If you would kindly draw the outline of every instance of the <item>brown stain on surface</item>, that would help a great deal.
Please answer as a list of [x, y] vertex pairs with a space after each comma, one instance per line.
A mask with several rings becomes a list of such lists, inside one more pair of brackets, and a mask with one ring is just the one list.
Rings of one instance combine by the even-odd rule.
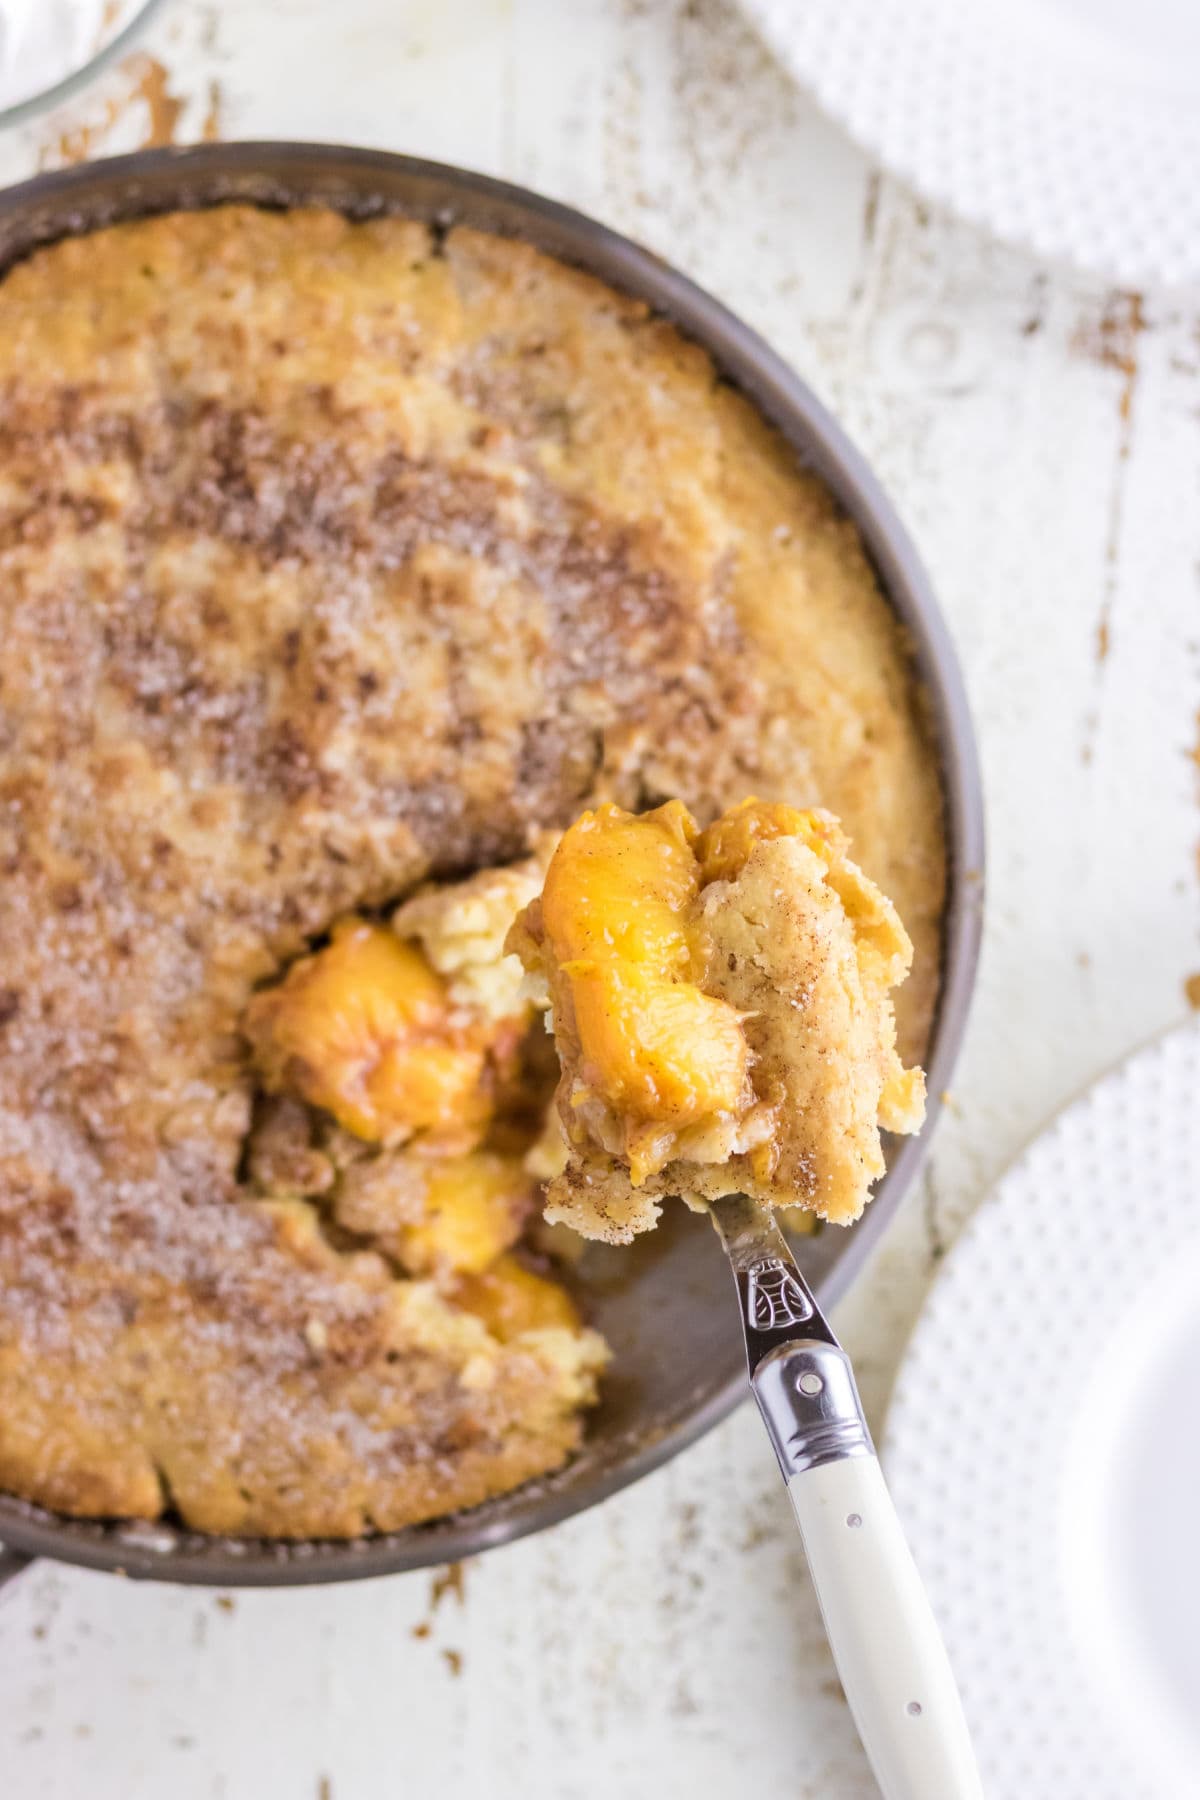
[[464, 1565], [460, 1560], [449, 1564], [433, 1578], [430, 1594], [431, 1611], [436, 1611], [443, 1600], [448, 1596], [455, 1598], [460, 1606], [464, 1604], [465, 1599], [464, 1576]]
[[1185, 995], [1190, 1007], [1196, 1010], [1200, 1010], [1200, 972], [1196, 972], [1186, 978], [1183, 983]]
[[454, 1649], [446, 1648], [442, 1650], [442, 1655], [446, 1662], [451, 1675], [456, 1677], [462, 1674], [463, 1658], [462, 1653]]
[[[465, 1602], [464, 1565], [460, 1560], [448, 1564], [434, 1575], [430, 1588], [428, 1616], [411, 1628], [411, 1635], [416, 1640], [428, 1640], [432, 1634], [434, 1616], [445, 1599], [449, 1597], [456, 1599], [460, 1608]], [[451, 1654], [443, 1650], [442, 1655]]]
[[1080, 326], [1070, 342], [1075, 353], [1120, 376], [1117, 399], [1118, 420], [1116, 460], [1108, 504], [1104, 559], [1103, 593], [1095, 633], [1095, 662], [1103, 667], [1111, 648], [1111, 615], [1116, 590], [1123, 519], [1127, 465], [1130, 458], [1140, 365], [1140, 346], [1146, 323], [1142, 294], [1130, 291], [1111, 295], [1096, 326]]
[[923, 1219], [929, 1256], [932, 1264], [936, 1264], [942, 1260], [948, 1247], [940, 1215], [941, 1197], [931, 1172], [925, 1178], [923, 1200]]
[[145, 147], [160, 147], [174, 144], [177, 127], [186, 102], [171, 91], [168, 71], [161, 61], [145, 53], [139, 53], [124, 64], [135, 77], [130, 99], [141, 99], [147, 108], [147, 134], [143, 141]]
[[1031, 302], [1028, 313], [1017, 329], [1021, 338], [1027, 340], [1037, 336], [1042, 332], [1046, 321], [1047, 299], [1047, 280], [1042, 273], [1033, 278], [1030, 295]]
[[124, 99], [112, 98], [105, 102], [103, 112], [98, 119], [63, 129], [52, 142], [43, 146], [38, 157], [39, 170], [77, 164], [88, 160], [95, 146], [102, 142], [121, 117]]
[[1132, 418], [1134, 395], [1139, 371], [1138, 356], [1138, 342], [1146, 324], [1142, 296], [1132, 292], [1128, 297], [1125, 348], [1117, 355], [1116, 364], [1124, 376], [1119, 405], [1120, 418], [1127, 423]]
[[1132, 415], [1134, 395], [1139, 371], [1138, 359], [1139, 339], [1147, 327], [1142, 294], [1131, 291], [1118, 291], [1110, 296], [1098, 322], [1081, 324], [1072, 336], [1071, 347], [1075, 353], [1103, 367], [1117, 371], [1123, 378], [1119, 396], [1119, 416], [1126, 421]]
[[[122, 60], [116, 72], [121, 87], [105, 99], [97, 114], [64, 127], [41, 148], [37, 161], [40, 170], [83, 163], [103, 148], [110, 133], [128, 117], [132, 109], [145, 107], [145, 128], [138, 147], [161, 147], [173, 144], [186, 101], [172, 90], [170, 73], [160, 59], [140, 51]], [[219, 97], [216, 123], [219, 127]]]
[[207, 106], [201, 129], [201, 140], [205, 142], [219, 141], [222, 136], [223, 93], [220, 84], [215, 78], [208, 83], [208, 95]]
[[882, 175], [878, 169], [872, 169], [868, 175], [865, 189], [862, 219], [862, 246], [864, 251], [869, 251], [873, 244], [878, 226], [882, 183]]

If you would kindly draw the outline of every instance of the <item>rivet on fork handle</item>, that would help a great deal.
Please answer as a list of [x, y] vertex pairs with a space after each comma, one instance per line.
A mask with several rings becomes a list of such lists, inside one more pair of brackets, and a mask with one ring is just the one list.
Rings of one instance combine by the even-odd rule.
[[875, 1454], [849, 1359], [838, 1345], [819, 1339], [800, 1339], [771, 1351], [757, 1366], [752, 1377], [753, 1391], [786, 1481], [807, 1470], [850, 1457]]

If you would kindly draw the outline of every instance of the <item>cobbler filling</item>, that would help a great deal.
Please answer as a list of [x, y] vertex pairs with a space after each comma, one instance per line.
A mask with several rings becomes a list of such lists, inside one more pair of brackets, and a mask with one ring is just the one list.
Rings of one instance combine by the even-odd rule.
[[558, 1065], [536, 1009], [524, 992], [520, 964], [502, 948], [517, 909], [539, 889], [544, 865], [536, 859], [514, 867], [484, 871], [457, 884], [428, 887], [388, 916], [348, 915], [336, 921], [326, 938], [253, 996], [242, 1024], [259, 1084], [244, 1164], [252, 1192], [266, 1199], [300, 1198], [316, 1204], [322, 1227], [341, 1247], [358, 1246], [385, 1256], [397, 1276], [433, 1281], [448, 1299], [509, 1334], [541, 1324], [579, 1328], [579, 1315], [565, 1290], [549, 1279], [546, 1228], [539, 1225], [541, 1182], [557, 1136], [552, 1105]]

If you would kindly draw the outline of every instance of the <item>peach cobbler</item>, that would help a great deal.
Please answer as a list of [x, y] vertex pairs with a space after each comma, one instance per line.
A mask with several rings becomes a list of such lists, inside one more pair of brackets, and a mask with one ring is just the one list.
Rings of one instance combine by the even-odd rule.
[[857, 1217], [884, 1166], [879, 1130], [917, 1131], [924, 1115], [924, 1079], [898, 1057], [891, 991], [908, 973], [913, 948], [893, 906], [848, 858], [845, 835], [831, 814], [750, 800], [728, 810], [703, 830], [677, 800], [638, 817], [608, 804], [571, 825], [549, 864], [543, 895], [523, 912], [508, 940], [544, 986], [562, 1067], [558, 1104], [571, 1155], [547, 1189], [547, 1218], [572, 1224], [582, 1235], [624, 1241], [655, 1223], [664, 1193], [699, 1202], [733, 1191], [842, 1223]]
[[[405, 220], [227, 206], [118, 225], [35, 251], [0, 283], [0, 1489], [80, 1517], [173, 1517], [200, 1531], [306, 1537], [395, 1529], [491, 1498], [562, 1465], [578, 1445], [608, 1354], [588, 1315], [588, 1278], [542, 1210], [567, 1218], [621, 1235], [731, 1158], [743, 1186], [845, 1217], [878, 1167], [877, 1127], [915, 1121], [920, 1084], [902, 1068], [922, 1051], [937, 989], [944, 874], [940, 787], [902, 637], [849, 521], [705, 354], [642, 305], [518, 242]], [[568, 1068], [561, 1068], [511, 932], [551, 992]], [[819, 1056], [852, 1039], [856, 1081], [847, 1092], [821, 1078]], [[894, 901], [916, 948], [892, 1043], [889, 993], [907, 960], [905, 937], [873, 882]]]

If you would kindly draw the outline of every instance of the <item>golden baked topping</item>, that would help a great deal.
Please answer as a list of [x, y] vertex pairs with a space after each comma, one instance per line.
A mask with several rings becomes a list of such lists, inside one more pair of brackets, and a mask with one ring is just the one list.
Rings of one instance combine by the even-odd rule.
[[557, 833], [540, 833], [538, 854], [517, 864], [483, 870], [448, 887], [442, 883], [430, 884], [407, 900], [392, 914], [391, 925], [398, 936], [414, 942], [445, 981], [451, 1003], [487, 1019], [528, 1021], [529, 1003], [523, 991], [523, 971], [518, 957], [504, 953], [505, 939], [516, 915], [541, 892], [547, 862], [557, 841]]
[[846, 855], [846, 837], [832, 815], [748, 799], [701, 830], [678, 801], [638, 818], [607, 805], [569, 828], [549, 866], [543, 898], [526, 909], [508, 940], [547, 989], [562, 1068], [559, 1108], [574, 1155], [548, 1186], [548, 1217], [572, 1223], [586, 1235], [623, 1239], [654, 1223], [663, 1191], [694, 1198], [737, 1190], [844, 1221], [857, 1215], [883, 1166], [878, 1127], [913, 1132], [923, 1118], [923, 1077], [898, 1057], [890, 989], [907, 974], [912, 948], [892, 905]]
[[[152, 1516], [170, 1506], [194, 1529], [304, 1537], [390, 1530], [480, 1501], [561, 1464], [578, 1442], [604, 1351], [593, 1331], [531, 1329], [508, 1342], [451, 1298], [455, 1257], [479, 1258], [513, 1229], [501, 1199], [428, 1207], [437, 1162], [478, 1152], [553, 1178], [563, 1151], [538, 1114], [558, 1074], [541, 1026], [521, 1040], [520, 969], [499, 950], [509, 921], [542, 887], [530, 847], [605, 798], [639, 812], [676, 793], [705, 821], [748, 790], [818, 797], [844, 817], [863, 860], [902, 909], [919, 952], [904, 994], [903, 1041], [919, 1054], [936, 995], [943, 861], [938, 780], [898, 631], [850, 522], [700, 350], [639, 304], [517, 242], [406, 220], [228, 206], [128, 223], [40, 249], [4, 275], [0, 367], [0, 698], [0, 1487], [82, 1516]], [[705, 968], [685, 980], [736, 1013], [763, 1012], [759, 995], [717, 989]], [[427, 1229], [425, 1244], [429, 1274], [407, 1275], [404, 1246]], [[635, 1090], [642, 1080], [629, 1043], [611, 1059]], [[774, 1078], [747, 1022], [753, 1083]], [[729, 1090], [717, 1069], [685, 1109]]]

